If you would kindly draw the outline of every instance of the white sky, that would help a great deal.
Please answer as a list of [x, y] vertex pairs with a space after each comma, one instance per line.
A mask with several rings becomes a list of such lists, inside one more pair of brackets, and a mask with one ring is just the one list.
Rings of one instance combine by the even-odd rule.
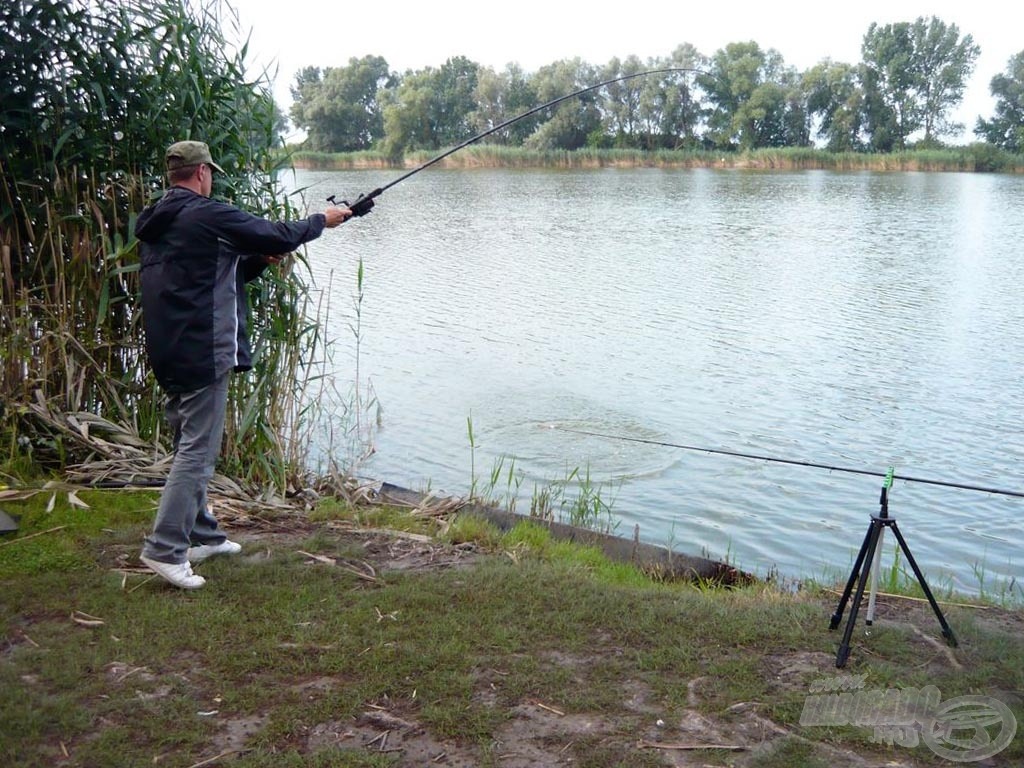
[[961, 140], [970, 141], [977, 116], [991, 118], [994, 104], [988, 88], [992, 76], [1006, 71], [1009, 58], [1024, 49], [1024, 4], [1017, 0], [902, 0], [849, 2], [736, 0], [714, 3], [679, 0], [649, 0], [635, 4], [602, 0], [520, 0], [508, 3], [455, 0], [424, 2], [333, 2], [325, 0], [227, 0], [238, 11], [240, 29], [251, 34], [249, 61], [276, 69], [275, 98], [286, 111], [291, 103], [289, 88], [297, 71], [304, 66], [334, 67], [346, 65], [351, 57], [381, 55], [395, 72], [441, 65], [450, 57], [461, 55], [499, 71], [513, 61], [529, 73], [554, 61], [578, 56], [587, 63], [602, 65], [615, 56], [666, 57], [680, 44], [690, 43], [707, 56], [731, 42], [756, 41], [763, 49], [775, 48], [789, 65], [803, 71], [825, 58], [852, 64], [859, 62], [861, 41], [871, 23], [912, 22], [920, 16], [935, 16], [972, 37], [981, 50], [961, 108], [953, 117], [967, 126]]

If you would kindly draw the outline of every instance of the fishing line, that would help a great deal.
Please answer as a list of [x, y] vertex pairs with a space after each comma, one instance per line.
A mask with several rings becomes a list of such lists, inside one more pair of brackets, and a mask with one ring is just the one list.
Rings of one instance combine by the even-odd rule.
[[[886, 478], [890, 473], [835, 465], [727, 450], [688, 445], [657, 440], [569, 428], [553, 424], [552, 428], [571, 433], [607, 439], [639, 443], [718, 455], [757, 460], [774, 463], [813, 468], [859, 475]], [[930, 479], [893, 473], [890, 477], [908, 482], [1024, 498], [1024, 492], [983, 486], [974, 484]]]
[[495, 126], [472, 137], [416, 167], [383, 186], [375, 189], [368, 193], [362, 193], [351, 203], [345, 200], [337, 201], [335, 194], [325, 199], [332, 204], [349, 208], [355, 216], [362, 216], [370, 212], [374, 205], [374, 199], [390, 188], [462, 149], [498, 131], [534, 114], [567, 100], [606, 86], [640, 77], [658, 74], [678, 73], [711, 74], [701, 69], [673, 67], [645, 71], [617, 77], [580, 89], [547, 102], [504, 121]]

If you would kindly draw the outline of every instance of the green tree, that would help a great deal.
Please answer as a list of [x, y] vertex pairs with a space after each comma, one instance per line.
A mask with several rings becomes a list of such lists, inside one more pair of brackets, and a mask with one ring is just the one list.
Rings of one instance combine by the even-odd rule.
[[907, 137], [923, 125], [922, 108], [916, 97], [918, 75], [914, 62], [913, 37], [910, 23], [903, 22], [881, 26], [873, 22], [862, 40], [862, 58], [861, 79], [864, 89], [865, 125], [870, 138], [870, 146], [873, 150], [885, 152], [905, 149]]
[[398, 88], [386, 90], [382, 96], [382, 108], [385, 139], [383, 145], [385, 153], [397, 160], [406, 150], [429, 149], [437, 146], [431, 121], [431, 110], [434, 99], [433, 75], [430, 69], [417, 72], [408, 72], [402, 76]]
[[431, 112], [431, 120], [436, 148], [453, 145], [463, 141], [474, 135], [472, 116], [477, 107], [475, 96], [480, 65], [463, 56], [450, 58], [440, 67], [434, 78], [434, 101]]
[[687, 43], [677, 47], [668, 60], [656, 62], [656, 69], [674, 67], [690, 71], [666, 73], [657, 79], [646, 84], [641, 103], [641, 114], [648, 127], [650, 147], [679, 148], [696, 148], [700, 145], [699, 131], [709, 112], [701, 105], [700, 90], [696, 84], [697, 75], [707, 67], [707, 58], [700, 54], [694, 46]]
[[[603, 133], [612, 137], [614, 146], [625, 147], [639, 147], [642, 142], [640, 134], [642, 120], [640, 108], [646, 77], [637, 77], [610, 83], [602, 89], [601, 98], [599, 102], [603, 118], [603, 130], [596, 133], [596, 137]], [[598, 79], [604, 81], [634, 75], [648, 70], [636, 55], [631, 55], [623, 61], [615, 57], [599, 72]], [[598, 143], [591, 136], [590, 143]]]
[[379, 95], [382, 88], [390, 87], [393, 82], [386, 60], [378, 56], [366, 56], [360, 59], [351, 58], [346, 67], [328, 68], [321, 73], [317, 68], [305, 68], [298, 73], [291, 89], [294, 100], [291, 110], [291, 117], [296, 126], [308, 132], [307, 147], [315, 151], [355, 151], [368, 149], [384, 136], [384, 127]]
[[645, 118], [650, 122], [652, 133], [656, 132], [659, 138], [658, 145], [670, 148], [697, 148], [700, 144], [699, 130], [711, 112], [700, 103], [700, 90], [697, 84], [697, 76], [708, 68], [708, 57], [702, 55], [691, 43], [683, 43], [674, 50], [671, 57], [665, 63], [665, 67], [677, 67], [688, 72], [667, 73], [660, 81], [658, 90], [645, 98], [642, 107]]
[[861, 77], [864, 93], [865, 126], [870, 137], [870, 148], [879, 151], [903, 150], [914, 132], [924, 130], [924, 143], [933, 144], [940, 136], [958, 132], [963, 127], [948, 120], [948, 113], [961, 102], [966, 84], [980, 50], [969, 34], [961, 39], [958, 28], [933, 17], [927, 21], [922, 17], [911, 23], [904, 22], [882, 26], [873, 23], [863, 38]]
[[[707, 119], [707, 138], [714, 146], [722, 149], [737, 148], [743, 150], [806, 142], [807, 128], [806, 114], [799, 100], [791, 98], [791, 91], [798, 85], [795, 73], [784, 65], [781, 55], [773, 49], [763, 51], [754, 41], [742, 43], [731, 43], [711, 56], [707, 72], [698, 76], [696, 80], [708, 95], [712, 110]], [[791, 115], [786, 114], [795, 108], [797, 112]]]
[[[474, 132], [481, 133], [538, 105], [537, 95], [530, 81], [517, 64], [509, 64], [501, 74], [490, 68], [479, 69], [476, 90], [474, 96], [477, 106], [470, 117]], [[536, 128], [540, 121], [539, 115], [531, 115], [491, 135], [487, 140], [491, 143], [519, 146]]]
[[[662, 147], [671, 148], [682, 144], [694, 146], [697, 127], [701, 116], [700, 106], [695, 97], [693, 82], [696, 72], [666, 71], [672, 68], [698, 69], [703, 60], [692, 46], [680, 46], [672, 59], [652, 59], [642, 62], [634, 55], [624, 60], [612, 59], [599, 76], [604, 80], [629, 76], [640, 73], [658, 71], [658, 73], [613, 83], [603, 88], [601, 105], [607, 129], [606, 139], [614, 146], [651, 149]], [[593, 134], [590, 143], [595, 143]]]
[[312, 99], [312, 92], [306, 89], [315, 89], [322, 83], [322, 70], [318, 67], [312, 66], [308, 66], [300, 69], [296, 74], [293, 83], [289, 88], [293, 101], [297, 102]]
[[826, 59], [803, 74], [802, 86], [807, 96], [807, 107], [809, 115], [818, 121], [816, 136], [827, 141], [826, 148], [831, 152], [842, 152], [857, 151], [863, 148], [861, 137], [863, 110], [863, 96], [855, 66]]
[[737, 116], [744, 129], [742, 136], [750, 137], [749, 142], [741, 142], [741, 148], [785, 147], [790, 146], [808, 146], [810, 142], [810, 123], [804, 94], [800, 88], [796, 73], [790, 69], [781, 74], [780, 80], [763, 83], [752, 92], [749, 99], [740, 106]]
[[[536, 150], [573, 150], [586, 146], [589, 135], [602, 130], [602, 118], [594, 90], [572, 99], [567, 99], [556, 106], [548, 119], [542, 121], [536, 130], [523, 145]], [[540, 103], [548, 102], [600, 82], [594, 67], [577, 58], [558, 61], [539, 69], [532, 80]]]
[[777, 142], [774, 146], [806, 147], [811, 145], [811, 115], [807, 106], [807, 94], [803, 88], [802, 79], [795, 69], [786, 68], [781, 85], [783, 102], [779, 133], [765, 138]]
[[912, 27], [913, 33], [915, 64], [920, 78], [919, 92], [922, 103], [924, 138], [925, 144], [933, 144], [942, 136], [957, 134], [963, 130], [963, 124], [950, 121], [949, 114], [962, 101], [967, 82], [974, 69], [980, 50], [969, 34], [961, 38], [958, 27], [954, 24], [946, 24], [934, 16], [927, 20], [918, 18]]
[[[507, 78], [507, 98], [506, 107], [511, 116], [525, 112], [539, 105], [540, 101], [532, 79], [517, 65], [511, 64], [507, 66], [504, 76]], [[535, 131], [541, 120], [538, 115], [533, 115], [511, 126], [507, 129], [510, 141], [514, 145], [520, 145]]]
[[1024, 152], [1024, 49], [1009, 59], [1005, 73], [994, 76], [990, 82], [990, 93], [996, 99], [995, 113], [991, 120], [978, 119], [974, 132], [978, 137], [1009, 152], [1018, 153]]
[[433, 150], [459, 143], [474, 135], [474, 114], [478, 108], [475, 97], [480, 66], [463, 56], [448, 59], [440, 68], [428, 67], [420, 71], [406, 73], [398, 87], [388, 96], [384, 109], [385, 150], [394, 158], [408, 150], [425, 149]]

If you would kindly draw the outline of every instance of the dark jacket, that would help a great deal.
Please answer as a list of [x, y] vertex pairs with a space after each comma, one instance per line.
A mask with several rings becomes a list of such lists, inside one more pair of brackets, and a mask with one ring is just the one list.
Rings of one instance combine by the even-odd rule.
[[247, 329], [247, 306], [244, 283], [258, 276], [266, 266], [261, 256], [284, 254], [321, 235], [326, 223], [322, 213], [297, 222], [274, 223], [180, 187], [173, 187], [156, 203], [146, 208], [138, 218], [134, 232], [141, 242], [141, 288], [147, 353], [158, 382], [169, 393], [189, 392], [208, 385], [230, 370], [240, 371], [252, 368]]

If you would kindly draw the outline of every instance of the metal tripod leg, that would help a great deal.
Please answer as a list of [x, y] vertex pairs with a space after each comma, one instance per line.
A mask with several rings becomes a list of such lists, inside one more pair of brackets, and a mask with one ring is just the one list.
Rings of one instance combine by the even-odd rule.
[[852, 592], [854, 583], [856, 582], [860, 573], [870, 541], [872, 532], [872, 525], [868, 530], [854, 564], [850, 575], [843, 592], [836, 610], [831, 619], [830, 624], [830, 630], [836, 629], [840, 624], [847, 603]]
[[[873, 515], [865, 540], [844, 594], [844, 602], [849, 596], [849, 588], [855, 578], [859, 566], [861, 565], [857, 588], [850, 606], [850, 613], [841, 643], [838, 650], [836, 660], [836, 668], [844, 667], [848, 658], [850, 643], [857, 616], [873, 561], [883, 523], [882, 519], [877, 516]], [[839, 625], [837, 620], [841, 620], [841, 611], [843, 602], [833, 619], [832, 628]]]
[[950, 646], [955, 647], [959, 644], [933, 596], [920, 569], [898, 527], [895, 519], [884, 515], [872, 515], [871, 522], [836, 612], [830, 621], [830, 630], [838, 627], [855, 581], [857, 585], [850, 608], [850, 612], [836, 659], [836, 668], [844, 667], [849, 656], [850, 644], [857, 616], [882, 533], [885, 527], [891, 528], [942, 628], [942, 633]]
[[894, 519], [888, 524], [892, 529], [901, 549], [909, 562], [926, 597], [942, 628], [942, 633], [950, 646], [957, 647], [958, 643], [951, 628], [946, 621], [937, 602], [927, 584], [925, 579], [895, 521]]
[[868, 627], [872, 626], [875, 613], [878, 580], [881, 567], [881, 560], [884, 547], [885, 533], [884, 525], [879, 531], [878, 539], [874, 554], [874, 558], [871, 565], [870, 584], [868, 590], [868, 596], [867, 611], [865, 617], [865, 623]]

